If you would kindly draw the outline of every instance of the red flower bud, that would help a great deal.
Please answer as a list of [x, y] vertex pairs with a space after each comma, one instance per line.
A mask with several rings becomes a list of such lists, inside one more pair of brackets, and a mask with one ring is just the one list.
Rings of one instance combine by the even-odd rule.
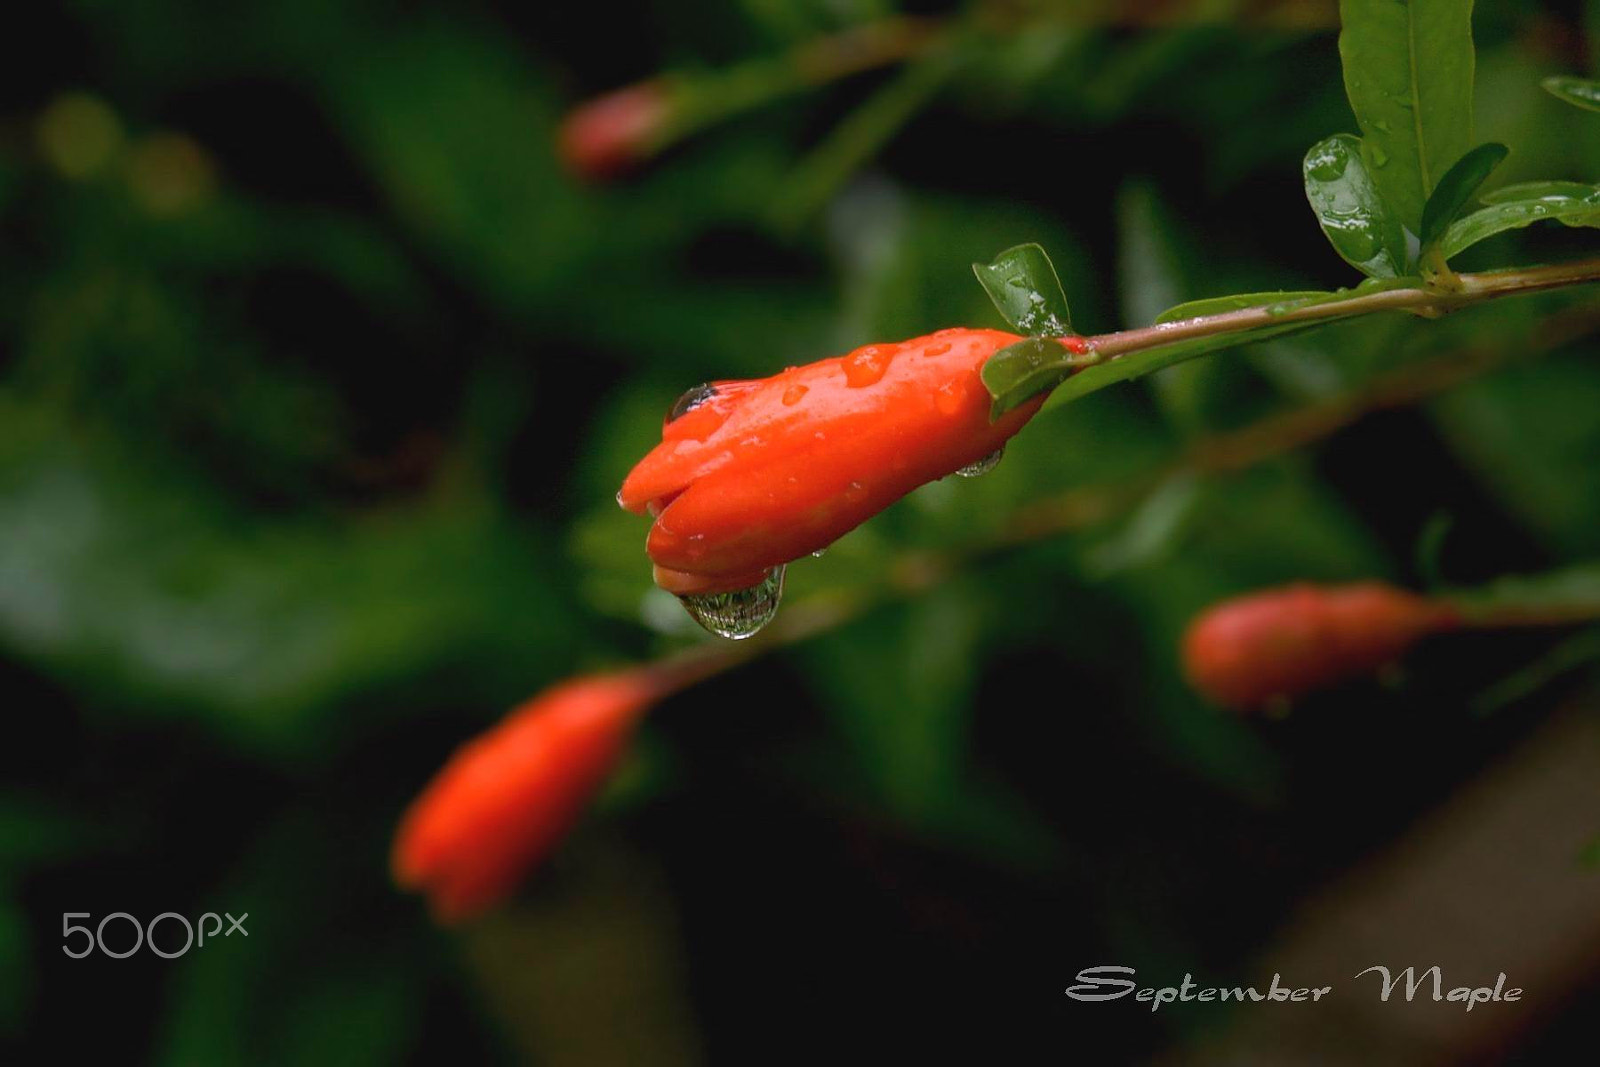
[[979, 373], [990, 354], [1022, 339], [999, 331], [955, 328], [896, 344], [871, 345], [760, 380], [713, 382], [686, 393], [670, 412], [661, 443], [630, 472], [617, 499], [624, 508], [656, 517], [646, 545], [660, 585], [681, 595], [734, 590], [754, 585], [765, 571], [823, 548], [916, 487], [969, 466], [998, 451], [1038, 410], [1042, 396], [990, 423], [990, 399]]
[[575, 678], [548, 689], [516, 709], [499, 724], [462, 747], [418, 797], [403, 818], [392, 849], [392, 875], [402, 887], [427, 893], [437, 921], [452, 923], [472, 917], [507, 896], [526, 872], [552, 850], [616, 763], [641, 713], [665, 693], [656, 676], [642, 670]]
[[650, 81], [616, 90], [579, 106], [569, 113], [557, 133], [557, 152], [564, 165], [577, 176], [593, 180], [601, 180], [617, 176], [647, 158], [655, 149], [672, 114], [671, 96], [667, 87], [659, 81]]
[[1192, 685], [1214, 703], [1243, 711], [1256, 710], [1276, 700], [1290, 699], [1335, 682], [1373, 672], [1403, 654], [1421, 637], [1457, 626], [1460, 618], [1452, 607], [1380, 583], [1367, 582], [1333, 587], [1300, 584], [1230, 599], [1208, 609], [1192, 622], [1183, 640], [1184, 669]]

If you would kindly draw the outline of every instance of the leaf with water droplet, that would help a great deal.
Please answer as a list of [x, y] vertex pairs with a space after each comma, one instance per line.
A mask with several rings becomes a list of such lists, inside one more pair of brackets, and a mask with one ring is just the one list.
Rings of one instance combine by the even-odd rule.
[[1393, 216], [1412, 233], [1421, 233], [1424, 204], [1447, 169], [1470, 148], [1472, 140], [1472, 108], [1475, 53], [1471, 37], [1471, 0], [1341, 0], [1339, 46], [1347, 95], [1363, 134], [1363, 147], [1377, 187]]
[[1419, 236], [1423, 252], [1431, 249], [1449, 224], [1457, 218], [1489, 175], [1509, 155], [1509, 149], [1503, 144], [1491, 142], [1476, 147], [1456, 161], [1439, 181], [1425, 204]]
[[1052, 263], [1042, 247], [1034, 242], [1013, 247], [1001, 253], [988, 265], [973, 263], [974, 273], [1006, 322], [1019, 332], [1031, 336], [1063, 336], [1071, 333], [1070, 314], [1067, 301]]
[[786, 567], [781, 565], [770, 570], [762, 582], [750, 588], [728, 592], [685, 596], [680, 598], [689, 615], [705, 629], [716, 635], [733, 640], [742, 640], [753, 636], [769, 623], [776, 614], [782, 595]]
[[1342, 258], [1370, 277], [1395, 278], [1405, 272], [1407, 254], [1404, 230], [1381, 196], [1363, 157], [1361, 140], [1349, 134], [1335, 134], [1310, 148], [1302, 165], [1307, 198], [1325, 235]]
[[1326, 291], [1279, 291], [1271, 292], [1238, 294], [1200, 299], [1177, 305], [1161, 313], [1155, 320], [1156, 324], [1161, 324], [1268, 305], [1280, 306], [1284, 311], [1323, 299], [1337, 298], [1338, 294]]
[[1445, 230], [1438, 242], [1439, 253], [1448, 258], [1485, 239], [1501, 232], [1529, 226], [1538, 221], [1558, 221], [1570, 227], [1600, 227], [1600, 202], [1585, 199], [1536, 197], [1532, 199], [1498, 202], [1460, 218]]
[[1544, 89], [1559, 99], [1574, 106], [1591, 111], [1600, 111], [1600, 81], [1569, 76], [1558, 75], [1545, 78], [1541, 83]]
[[1060, 344], [1040, 338], [1032, 338], [998, 350], [986, 360], [981, 371], [981, 378], [992, 397], [991, 420], [996, 419], [1042, 392], [1055, 388], [1080, 366], [1081, 357], [1076, 358]]
[[1578, 200], [1600, 194], [1600, 186], [1571, 181], [1554, 180], [1515, 183], [1499, 188], [1481, 196], [1480, 201], [1485, 204], [1494, 204], [1520, 200]]

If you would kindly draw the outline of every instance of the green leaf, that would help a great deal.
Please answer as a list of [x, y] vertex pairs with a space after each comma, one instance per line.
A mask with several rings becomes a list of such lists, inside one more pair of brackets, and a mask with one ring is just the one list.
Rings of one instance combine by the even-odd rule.
[[1163, 324], [1180, 320], [1270, 305], [1297, 306], [1323, 298], [1337, 297], [1342, 294], [1325, 291], [1277, 291], [1240, 294], [1200, 299], [1183, 303], [1168, 309], [1155, 318], [1155, 324]]
[[1509, 149], [1503, 144], [1491, 142], [1480, 145], [1464, 155], [1441, 177], [1424, 208], [1419, 236], [1424, 249], [1431, 248], [1449, 224], [1457, 218], [1489, 175], [1509, 155]]
[[996, 419], [1042, 392], [1052, 389], [1072, 375], [1079, 366], [1067, 350], [1052, 341], [1034, 337], [999, 350], [987, 359], [981, 371], [982, 380], [992, 396], [991, 419]]
[[1459, 219], [1445, 230], [1438, 243], [1440, 253], [1447, 259], [1473, 245], [1501, 232], [1528, 226], [1541, 221], [1558, 221], [1572, 227], [1600, 227], [1600, 191], [1592, 191], [1588, 197], [1540, 197], [1532, 199], [1496, 203]]
[[1600, 83], [1594, 80], [1567, 76], [1552, 76], [1544, 79], [1541, 84], [1544, 89], [1559, 99], [1574, 106], [1591, 111], [1600, 111]]
[[1057, 275], [1047, 254], [1039, 244], [1029, 243], [1016, 246], [1001, 253], [988, 265], [973, 263], [975, 274], [1004, 319], [1017, 331], [1032, 336], [1063, 336], [1071, 333], [1069, 308]]
[[1399, 219], [1390, 211], [1368, 168], [1360, 139], [1348, 134], [1337, 134], [1316, 144], [1307, 152], [1302, 169], [1307, 197], [1325, 235], [1343, 259], [1371, 277], [1391, 278], [1403, 274], [1407, 261], [1405, 236]]
[[1403, 226], [1420, 235], [1424, 205], [1443, 174], [1471, 146], [1473, 81], [1475, 57], [1471, 33], [1472, 0], [1340, 0], [1342, 30], [1339, 41], [1346, 91], [1364, 138], [1363, 150], [1381, 192]]
[[1512, 201], [1552, 198], [1564, 199], [1581, 198], [1600, 193], [1600, 187], [1578, 182], [1558, 180], [1546, 180], [1516, 183], [1499, 188], [1480, 197], [1483, 204], [1494, 204]]

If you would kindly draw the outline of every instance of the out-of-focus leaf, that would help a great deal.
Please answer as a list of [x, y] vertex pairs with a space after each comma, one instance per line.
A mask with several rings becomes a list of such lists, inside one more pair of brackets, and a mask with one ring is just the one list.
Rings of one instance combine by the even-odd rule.
[[1166, 480], [1148, 495], [1114, 536], [1086, 552], [1084, 558], [1085, 573], [1097, 581], [1131, 567], [1149, 564], [1171, 550], [1180, 537], [1200, 498], [1200, 488], [1194, 476], [1183, 474]]
[[1415, 551], [1416, 569], [1424, 586], [1431, 589], [1440, 587], [1444, 581], [1441, 560], [1443, 546], [1454, 525], [1454, 518], [1446, 512], [1441, 511], [1431, 516], [1418, 538]]
[[1476, 147], [1456, 161], [1439, 180], [1424, 208], [1419, 236], [1424, 250], [1430, 248], [1448, 225], [1456, 219], [1488, 176], [1510, 153], [1504, 144], [1486, 143]]
[[1339, 41], [1346, 91], [1363, 134], [1362, 153], [1372, 170], [1372, 178], [1399, 223], [1414, 233], [1420, 233], [1424, 206], [1443, 174], [1471, 145], [1473, 121], [1472, 106], [1475, 53], [1472, 37], [1470, 0], [1340, 0], [1341, 30]]
[[1600, 661], [1600, 628], [1591, 627], [1563, 641], [1531, 663], [1500, 680], [1480, 693], [1472, 702], [1471, 711], [1480, 716], [1489, 715], [1526, 698], [1575, 671]]
[[895, 78], [835, 128], [826, 141], [798, 166], [790, 180], [774, 194], [772, 213], [779, 226], [792, 230], [814, 214], [832, 194], [920, 110], [959, 68], [962, 57], [946, 47], [907, 65]]
[[1481, 202], [1489, 205], [1515, 201], [1526, 201], [1550, 198], [1560, 200], [1579, 199], [1596, 194], [1600, 187], [1573, 181], [1549, 180], [1514, 183], [1491, 191], [1480, 197]]
[[297, 520], [236, 526], [228, 510], [164, 468], [146, 467], [96, 445], [73, 441], [41, 410], [28, 411], [0, 393], [0, 639], [38, 665], [59, 670], [81, 687], [114, 692], [118, 701], [168, 714], [199, 715], [221, 732], [270, 751], [287, 752], [334, 737], [340, 726], [322, 717], [352, 690], [377, 689], [471, 662], [479, 699], [498, 704], [533, 687], [528, 665], [551, 657], [539, 680], [557, 668], [575, 619], [564, 617], [546, 546], [536, 532], [496, 521], [492, 512], [440, 503], [330, 529]]
[[[1163, 308], [1176, 303], [1194, 292], [1190, 266], [1198, 257], [1188, 226], [1178, 217], [1155, 186], [1147, 181], [1132, 181], [1119, 189], [1115, 205], [1119, 298], [1125, 323], [1138, 326], [1151, 320]], [[1195, 364], [1166, 370], [1151, 377], [1148, 384], [1166, 416], [1185, 433], [1194, 434], [1203, 429], [1205, 402], [1218, 378], [1215, 366]]]
[[[177, 1065], [204, 1063], [310, 1065], [330, 1061], [356, 1065], [391, 1063], [413, 1036], [425, 978], [418, 963], [428, 958], [421, 928], [369, 913], [404, 907], [383, 884], [382, 843], [352, 834], [367, 823], [301, 806], [250, 842], [239, 870], [213, 891], [217, 911], [249, 912], [248, 936], [220, 939], [175, 961], [169, 1010], [159, 1026], [153, 1063]], [[358, 940], [348, 936], [359, 916], [365, 931]]]
[[1571, 227], [1600, 227], [1600, 189], [1582, 198], [1555, 196], [1540, 196], [1533, 199], [1497, 202], [1459, 219], [1446, 229], [1439, 239], [1439, 251], [1446, 259], [1498, 233], [1529, 226], [1542, 221], [1556, 221]]
[[1557, 98], [1576, 107], [1592, 111], [1600, 111], [1600, 83], [1595, 80], [1561, 75], [1546, 77], [1541, 83], [1542, 87]]
[[1585, 357], [1546, 360], [1503, 370], [1491, 378], [1468, 383], [1439, 398], [1429, 407], [1459, 455], [1550, 550], [1582, 558], [1600, 556], [1600, 467], [1593, 458], [1600, 453], [1600, 427], [1592, 416], [1600, 407], [1600, 369]]
[[1049, 257], [1039, 244], [1024, 244], [1003, 251], [989, 264], [972, 264], [974, 273], [1004, 319], [1017, 331], [1030, 336], [1058, 337], [1071, 333], [1070, 312], [1058, 277]]
[[939, 798], [957, 785], [964, 770], [967, 717], [976, 666], [974, 652], [982, 634], [980, 623], [983, 614], [971, 600], [971, 590], [947, 588], [895, 612], [895, 618], [872, 626], [859, 625], [819, 643], [808, 655], [812, 678], [825, 689], [826, 701], [856, 753], [861, 768], [891, 809], [913, 820], [937, 808]]
[[1400, 217], [1393, 212], [1374, 181], [1360, 138], [1340, 133], [1317, 143], [1307, 152], [1302, 169], [1307, 197], [1325, 235], [1342, 258], [1368, 276], [1388, 278], [1403, 274], [1409, 259]]
[[1540, 574], [1504, 576], [1478, 588], [1457, 595], [1453, 598], [1469, 612], [1524, 614], [1563, 617], [1600, 617], [1600, 562], [1590, 562]]
[[47, 806], [21, 798], [0, 798], [0, 870], [17, 874], [35, 863], [56, 861], [79, 852], [97, 841], [99, 835], [90, 824]]
[[1263, 306], [1282, 306], [1285, 310], [1325, 298], [1337, 298], [1343, 294], [1322, 290], [1297, 290], [1238, 294], [1227, 296], [1204, 298], [1179, 304], [1164, 311], [1155, 318], [1155, 323], [1160, 324]]

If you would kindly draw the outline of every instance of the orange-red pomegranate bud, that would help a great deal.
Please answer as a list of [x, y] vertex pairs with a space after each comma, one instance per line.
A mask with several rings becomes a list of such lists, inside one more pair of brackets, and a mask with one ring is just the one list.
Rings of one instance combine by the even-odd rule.
[[547, 690], [514, 710], [499, 724], [462, 747], [417, 798], [402, 819], [392, 850], [392, 875], [402, 887], [426, 893], [437, 921], [449, 924], [470, 918], [506, 897], [524, 875], [553, 849], [616, 763], [641, 713], [665, 693], [654, 676], [643, 670], [577, 677]]
[[1191, 684], [1214, 703], [1243, 711], [1256, 710], [1276, 700], [1292, 699], [1326, 685], [1375, 671], [1403, 654], [1422, 637], [1456, 626], [1460, 622], [1454, 608], [1381, 583], [1366, 582], [1332, 587], [1298, 584], [1230, 599], [1209, 608], [1192, 622], [1183, 640], [1184, 667]]
[[984, 363], [994, 352], [1023, 338], [996, 330], [953, 328], [898, 343], [872, 344], [762, 379], [710, 382], [685, 394], [670, 413], [659, 444], [630, 471], [617, 498], [625, 509], [654, 517], [647, 545], [658, 585], [682, 596], [739, 589], [757, 584], [766, 570], [823, 548], [920, 485], [976, 464], [997, 451], [1038, 411], [1045, 398], [1038, 396], [991, 423], [991, 398], [979, 376]]
[[579, 106], [569, 113], [557, 133], [557, 152], [563, 164], [574, 174], [585, 179], [601, 180], [617, 176], [646, 159], [656, 148], [672, 115], [671, 93], [660, 81], [649, 81], [614, 91]]

